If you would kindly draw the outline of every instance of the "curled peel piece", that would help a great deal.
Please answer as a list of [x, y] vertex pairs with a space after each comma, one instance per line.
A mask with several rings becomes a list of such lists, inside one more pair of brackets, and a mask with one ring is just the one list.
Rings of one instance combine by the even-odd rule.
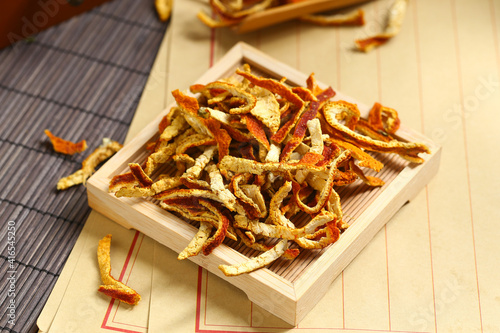
[[282, 239], [271, 249], [249, 260], [239, 264], [233, 265], [219, 265], [219, 269], [227, 276], [235, 276], [254, 271], [267, 265], [271, 263], [283, 255], [288, 248], [288, 242], [286, 239]]
[[212, 9], [217, 18], [218, 19], [213, 19], [202, 11], [197, 14], [197, 17], [206, 25], [211, 28], [231, 26], [238, 24], [247, 16], [264, 10], [270, 7], [275, 3], [271, 0], [252, 1], [250, 2], [240, 0], [234, 1], [230, 1], [210, 0], [209, 2]]
[[173, 0], [155, 0], [154, 4], [158, 15], [161, 21], [166, 22], [169, 18], [172, 10], [173, 4]]
[[365, 24], [364, 13], [363, 9], [358, 9], [345, 14], [326, 15], [318, 14], [313, 14], [301, 16], [299, 19], [304, 22], [306, 22], [322, 26], [362, 26]]
[[327, 123], [335, 130], [332, 134], [336, 135], [338, 139], [347, 141], [361, 148], [372, 151], [391, 153], [395, 153], [408, 160], [415, 163], [422, 163], [423, 159], [417, 155], [420, 153], [431, 153], [426, 145], [420, 143], [404, 142], [393, 140], [389, 142], [385, 142], [373, 139], [362, 135], [354, 131], [347, 126], [340, 123], [337, 117], [342, 111], [345, 108], [344, 103], [334, 102], [328, 102], [323, 109], [323, 114]]
[[77, 143], [74, 143], [70, 141], [65, 140], [52, 134], [47, 128], [44, 132], [49, 138], [55, 151], [64, 154], [71, 155], [85, 151], [87, 146], [85, 139]]
[[232, 114], [242, 114], [249, 113], [255, 106], [257, 102], [256, 97], [249, 93], [242, 90], [231, 84], [225, 82], [215, 81], [217, 82], [210, 83], [206, 85], [206, 89], [220, 89], [224, 90], [228, 92], [233, 96], [242, 98], [246, 103], [239, 107], [230, 108], [229, 113]]
[[140, 301], [141, 297], [136, 291], [119, 281], [115, 279], [111, 276], [110, 247], [112, 235], [109, 234], [99, 241], [97, 252], [98, 261], [101, 278], [103, 284], [97, 290], [111, 297], [132, 305], [136, 305]]
[[359, 50], [364, 52], [368, 52], [377, 47], [384, 44], [399, 33], [401, 26], [403, 22], [407, 7], [408, 0], [395, 0], [391, 7], [389, 11], [386, 28], [385, 28], [384, 32], [369, 38], [357, 40], [355, 41], [356, 45]]
[[202, 206], [206, 208], [216, 216], [219, 222], [218, 227], [215, 233], [203, 244], [202, 249], [204, 255], [209, 255], [215, 248], [221, 244], [225, 237], [230, 224], [230, 220], [228, 217], [215, 203], [211, 203], [210, 201], [201, 199], [199, 202]]
[[199, 229], [194, 237], [185, 249], [178, 255], [178, 259], [181, 260], [194, 256], [198, 255], [202, 250], [203, 245], [208, 239], [213, 228], [211, 224], [207, 222], [201, 221]]
[[121, 144], [115, 141], [110, 140], [105, 138], [102, 145], [93, 151], [82, 163], [82, 168], [74, 173], [66, 177], [60, 179], [57, 184], [57, 190], [64, 190], [72, 186], [84, 183], [94, 172], [96, 167], [103, 162], [113, 155], [122, 148]]

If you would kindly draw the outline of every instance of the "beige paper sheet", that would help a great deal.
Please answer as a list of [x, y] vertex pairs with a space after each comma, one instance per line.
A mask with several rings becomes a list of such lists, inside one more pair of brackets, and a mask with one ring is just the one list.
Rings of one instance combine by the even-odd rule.
[[[153, 241], [154, 256], [145, 256], [152, 269], [143, 268], [144, 279], [151, 272], [149, 315], [146, 319], [149, 332], [500, 332], [500, 306], [499, 231], [497, 227], [500, 178], [490, 171], [500, 160], [496, 143], [500, 137], [494, 127], [499, 124], [500, 117], [496, 111], [500, 105], [500, 3], [493, 1], [435, 1], [427, 0], [411, 1], [400, 35], [386, 45], [368, 54], [353, 51], [353, 40], [379, 32], [383, 23], [383, 16], [391, 1], [374, 1], [364, 5], [368, 24], [362, 28], [324, 28], [296, 22], [290, 22], [240, 37], [224, 29], [213, 32], [196, 21], [194, 14], [206, 4], [197, 0], [176, 1], [170, 31], [171, 35], [166, 90], [186, 88], [240, 39], [306, 73], [315, 72], [318, 79], [366, 104], [378, 101], [398, 110], [403, 123], [424, 133], [443, 146], [440, 171], [433, 181], [408, 204], [402, 208], [334, 282], [325, 296], [301, 323], [294, 328], [252, 304], [240, 291], [190, 262], [178, 262], [175, 253]], [[89, 285], [87, 297], [94, 301], [102, 301], [89, 284], [97, 283], [94, 270], [84, 275], [73, 274], [75, 281], [66, 288], [61, 304], [77, 305], [76, 285]], [[55, 329], [75, 315], [60, 305], [49, 332], [67, 332]], [[92, 265], [96, 242], [89, 241], [81, 255]], [[83, 327], [93, 327], [96, 319], [91, 316], [81, 321], [78, 332], [96, 332]], [[136, 119], [146, 119], [155, 113], [147, 108], [139, 108]], [[123, 237], [122, 244], [129, 244], [134, 231], [125, 231]], [[163, 106], [172, 101], [170, 94], [163, 94]], [[112, 259], [122, 265], [124, 259], [112, 254]], [[150, 95], [151, 103], [161, 104], [160, 99]], [[139, 315], [138, 308], [126, 313], [131, 316]], [[84, 262], [80, 259], [75, 266], [75, 273]], [[129, 327], [129, 332], [142, 331]]]
[[[153, 332], [161, 332], [174, 327], [180, 332], [279, 332], [295, 330], [302, 332], [340, 331], [345, 332], [492, 332], [500, 330], [500, 321], [493, 315], [500, 312], [499, 269], [496, 264], [500, 247], [494, 221], [499, 212], [494, 203], [499, 197], [496, 187], [485, 163], [498, 163], [498, 154], [481, 158], [485, 152], [497, 152], [495, 142], [500, 137], [493, 127], [500, 119], [492, 110], [500, 106], [498, 27], [500, 5], [491, 1], [411, 1], [400, 35], [386, 45], [368, 54], [353, 51], [353, 40], [375, 34], [382, 29], [385, 14], [392, 1], [374, 1], [363, 6], [367, 16], [367, 25], [362, 28], [326, 28], [291, 22], [240, 36], [226, 30], [209, 31], [190, 15], [207, 6], [200, 1], [183, 0], [174, 9], [170, 63], [169, 89], [185, 88], [240, 39], [306, 73], [315, 72], [317, 79], [366, 104], [377, 101], [397, 109], [406, 125], [423, 132], [443, 146], [442, 164], [438, 176], [393, 218], [335, 281], [327, 294], [296, 329], [251, 304], [243, 293], [190, 263], [183, 266], [175, 261], [175, 255], [161, 246], [156, 246], [149, 328]], [[165, 316], [165, 308], [172, 302], [179, 304], [174, 311]], [[183, 278], [171, 273], [183, 270]]]

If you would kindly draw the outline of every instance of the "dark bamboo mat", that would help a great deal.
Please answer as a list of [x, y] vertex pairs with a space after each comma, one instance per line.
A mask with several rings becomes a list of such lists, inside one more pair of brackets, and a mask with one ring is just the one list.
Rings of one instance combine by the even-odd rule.
[[[0, 51], [0, 212], [1, 216], [0, 261], [0, 332], [36, 332], [36, 321], [90, 212], [84, 186], [78, 186], [59, 192], [55, 189], [57, 180], [76, 171], [87, 154], [99, 145], [104, 136], [123, 142], [167, 25], [157, 20], [152, 0], [114, 0], [39, 34], [30, 42], [22, 42]], [[75, 142], [86, 138], [89, 147], [86, 152], [73, 156], [65, 156], [54, 152], [43, 130], [48, 128], [56, 135]], [[15, 301], [15, 325], [9, 325], [10, 301]], [[8, 227], [15, 228], [15, 244], [9, 244]], [[15, 254], [8, 252], [11, 245], [15, 246]], [[9, 260], [12, 256], [15, 260], [11, 267]], [[15, 282], [8, 277], [15, 276]]]

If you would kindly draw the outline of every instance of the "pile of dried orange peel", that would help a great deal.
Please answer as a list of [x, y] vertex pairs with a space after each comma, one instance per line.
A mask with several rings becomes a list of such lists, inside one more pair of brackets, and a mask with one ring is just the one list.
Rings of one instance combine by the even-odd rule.
[[[400, 124], [397, 111], [375, 102], [367, 119], [361, 118], [356, 104], [333, 99], [336, 93], [332, 88], [320, 89], [312, 73], [308, 78], [306, 86], [292, 87], [286, 84], [286, 78], [278, 80], [256, 76], [246, 63], [233, 77], [205, 84], [197, 84], [190, 87], [191, 94], [175, 90], [173, 94], [176, 104], [159, 124], [159, 137], [148, 145], [149, 154], [142, 164], [130, 163], [128, 172], [115, 176], [110, 183], [109, 190], [119, 197], [149, 197], [157, 200], [162, 208], [199, 223], [199, 229], [190, 243], [179, 255], [179, 260], [200, 254], [208, 255], [227, 238], [239, 241], [262, 253], [241, 264], [218, 266], [226, 276], [233, 276], [250, 272], [265, 266], [279, 258], [294, 259], [302, 250], [323, 248], [335, 242], [348, 226], [343, 220], [340, 198], [335, 189], [352, 183], [359, 179], [372, 187], [385, 184], [380, 178], [366, 175], [364, 169], [382, 170], [383, 164], [366, 152], [394, 153], [413, 163], [423, 163], [420, 153], [430, 153], [424, 144], [400, 141], [394, 135]], [[310, 215], [305, 225], [295, 225], [291, 220], [299, 213]], [[175, 174], [161, 174], [161, 167], [167, 163], [175, 164]]]

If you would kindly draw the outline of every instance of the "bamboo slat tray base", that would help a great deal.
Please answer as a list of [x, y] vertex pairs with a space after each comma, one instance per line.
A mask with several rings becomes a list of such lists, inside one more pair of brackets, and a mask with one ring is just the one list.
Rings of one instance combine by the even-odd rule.
[[[432, 153], [424, 156], [425, 162], [419, 165], [410, 164], [395, 155], [376, 155], [386, 165], [377, 175], [387, 183], [381, 188], [370, 188], [359, 182], [343, 188], [336, 188], [341, 198], [345, 219], [351, 225], [341, 236], [337, 242], [322, 250], [305, 250], [293, 261], [279, 260], [265, 268], [236, 277], [227, 277], [217, 268], [221, 264], [235, 264], [246, 260], [256, 253], [233, 241], [226, 241], [208, 256], [199, 255], [189, 259], [244, 291], [251, 301], [291, 324], [296, 325], [316, 304], [336, 277], [353, 259], [392, 216], [424, 187], [438, 170], [440, 155], [440, 147], [421, 134], [403, 126], [397, 133], [401, 139], [427, 143]], [[178, 253], [185, 248], [197, 230], [194, 224], [184, 220], [162, 209], [154, 202], [139, 198], [117, 198], [108, 192], [108, 185], [114, 175], [128, 171], [128, 162], [142, 163], [146, 157], [146, 144], [156, 138], [158, 124], [163, 115], [162, 113], [88, 180], [88, 198], [90, 206], [123, 226], [138, 230]], [[201, 77], [196, 83], [206, 83], [232, 75], [235, 68], [246, 62], [259, 74], [276, 78], [287, 77], [289, 85], [304, 85], [308, 75], [299, 72], [242, 43], [238, 43], [221, 60]], [[335, 99], [354, 100], [337, 92]], [[368, 112], [368, 107], [358, 104], [361, 112]]]

